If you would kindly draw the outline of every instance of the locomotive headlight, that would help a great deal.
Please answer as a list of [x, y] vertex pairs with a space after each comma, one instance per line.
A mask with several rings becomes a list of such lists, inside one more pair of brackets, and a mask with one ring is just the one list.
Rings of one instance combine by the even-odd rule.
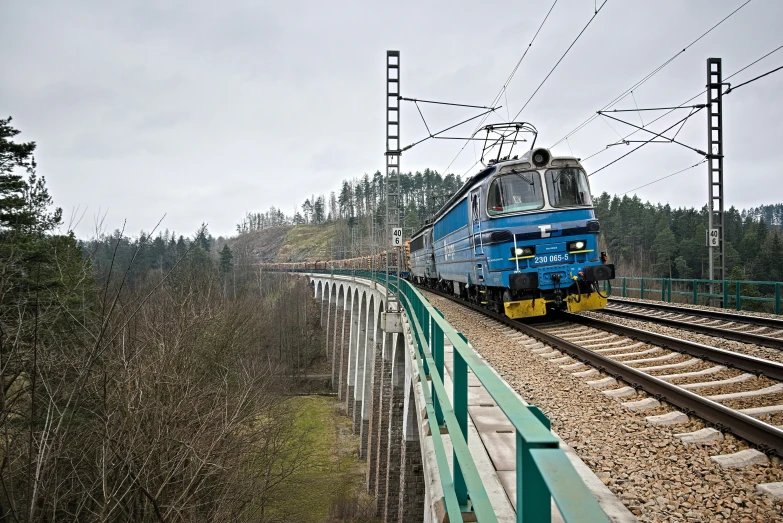
[[517, 257], [530, 256], [534, 255], [536, 249], [532, 246], [526, 246], [522, 247], [511, 247], [511, 253], [513, 257]]
[[575, 241], [569, 242], [567, 244], [567, 250], [570, 251], [576, 251], [584, 249], [586, 246], [586, 242], [583, 240], [579, 240]]

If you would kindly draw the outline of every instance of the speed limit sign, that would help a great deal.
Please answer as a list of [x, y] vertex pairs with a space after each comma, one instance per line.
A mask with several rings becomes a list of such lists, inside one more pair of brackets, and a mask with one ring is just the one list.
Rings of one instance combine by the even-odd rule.
[[403, 239], [402, 228], [392, 228], [392, 247], [400, 247], [403, 243]]
[[708, 236], [707, 243], [708, 247], [720, 247], [720, 240], [719, 229], [714, 228], [708, 230]]

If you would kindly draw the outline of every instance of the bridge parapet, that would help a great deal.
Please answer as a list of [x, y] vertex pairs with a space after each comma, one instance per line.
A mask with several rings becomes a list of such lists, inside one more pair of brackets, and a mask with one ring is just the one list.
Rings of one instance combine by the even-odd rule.
[[[401, 333], [384, 330], [385, 282], [383, 274], [354, 271], [308, 272], [316, 297], [323, 300], [322, 314], [327, 331], [327, 353], [333, 364], [333, 383], [354, 419], [354, 429], [360, 436], [360, 456], [368, 461], [367, 490], [376, 496], [377, 512], [386, 521], [553, 521], [610, 521], [574, 466], [575, 456], [568, 457], [559, 440], [550, 430], [548, 418], [537, 408], [526, 404], [471, 347], [464, 335], [456, 331], [416, 288], [403, 280], [391, 283], [404, 308]], [[481, 385], [479, 396], [485, 395], [501, 410], [514, 437], [515, 467], [511, 474], [496, 471], [469, 413], [469, 376]]]

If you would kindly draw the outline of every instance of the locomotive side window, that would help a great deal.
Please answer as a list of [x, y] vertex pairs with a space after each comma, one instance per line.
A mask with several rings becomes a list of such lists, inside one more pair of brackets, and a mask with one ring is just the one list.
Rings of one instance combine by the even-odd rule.
[[487, 203], [487, 211], [490, 216], [509, 213], [541, 209], [544, 205], [544, 201], [540, 175], [537, 171], [523, 172], [512, 171], [508, 174], [504, 174], [494, 179], [489, 187]]
[[562, 169], [551, 169], [546, 172], [546, 181], [550, 204], [554, 207], [589, 206], [592, 204], [589, 186], [586, 175], [581, 169], [573, 168], [566, 168]]
[[410, 248], [411, 252], [415, 252], [424, 249], [425, 245], [424, 240], [424, 235], [422, 235], [415, 238], [413, 239], [410, 244]]

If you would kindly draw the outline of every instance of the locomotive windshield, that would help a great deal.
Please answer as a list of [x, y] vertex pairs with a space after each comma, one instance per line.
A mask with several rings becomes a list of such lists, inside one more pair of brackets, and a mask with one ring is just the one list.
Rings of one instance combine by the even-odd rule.
[[592, 205], [590, 191], [586, 175], [581, 169], [575, 168], [565, 168], [561, 169], [551, 169], [546, 172], [546, 181], [550, 204], [555, 207], [587, 206]]
[[544, 201], [540, 175], [537, 171], [523, 172], [511, 171], [511, 173], [502, 175], [494, 179], [489, 188], [487, 204], [487, 211], [490, 216], [508, 213], [540, 209], [544, 206]]

